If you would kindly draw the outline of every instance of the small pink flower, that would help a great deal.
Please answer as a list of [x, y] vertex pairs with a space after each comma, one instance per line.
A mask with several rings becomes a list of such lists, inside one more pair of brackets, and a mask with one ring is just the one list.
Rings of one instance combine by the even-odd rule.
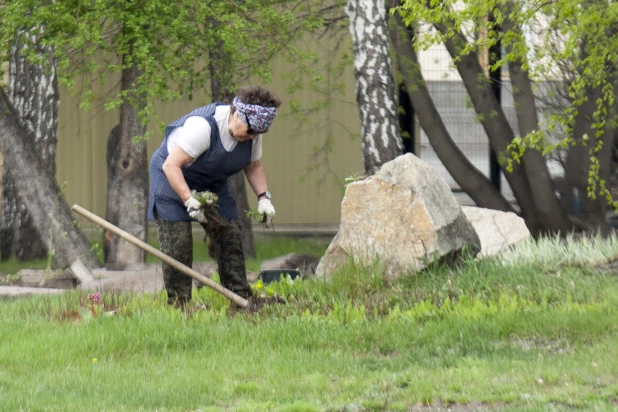
[[98, 292], [94, 294], [88, 294], [88, 299], [92, 301], [94, 303], [98, 304], [100, 300], [100, 293]]

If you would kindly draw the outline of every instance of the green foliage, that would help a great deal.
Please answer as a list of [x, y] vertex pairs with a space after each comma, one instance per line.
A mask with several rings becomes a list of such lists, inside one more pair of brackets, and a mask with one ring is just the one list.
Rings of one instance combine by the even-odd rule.
[[[618, 79], [616, 68], [618, 61], [618, 4], [605, 1], [560, 0], [542, 3], [531, 1], [515, 2], [511, 0], [469, 1], [458, 2], [446, 1], [404, 0], [398, 10], [408, 25], [423, 21], [446, 28], [446, 33], [427, 31], [419, 33], [414, 42], [417, 49], [426, 49], [447, 39], [463, 40], [456, 57], [481, 52], [500, 42], [505, 51], [490, 69], [495, 70], [517, 61], [535, 85], [545, 81], [564, 82], [560, 93], [545, 97], [549, 102], [545, 123], [526, 136], [517, 137], [508, 147], [508, 169], [512, 171], [512, 163], [520, 161], [525, 151], [531, 149], [539, 150], [546, 156], [557, 150], [563, 150], [579, 143], [589, 148], [590, 166], [588, 173], [588, 196], [593, 199], [600, 194], [616, 207], [604, 180], [598, 153], [603, 145], [602, 137], [610, 134], [618, 119], [615, 91]], [[586, 121], [592, 122], [590, 135], [576, 136], [575, 125], [586, 101], [594, 104], [594, 110]], [[488, 81], [483, 75], [481, 81]]]
[[[153, 105], [155, 101], [166, 102], [184, 96], [191, 96], [193, 91], [207, 88], [212, 77], [208, 63], [212, 52], [226, 59], [218, 62], [218, 69], [233, 73], [231, 87], [253, 75], [269, 82], [271, 70], [270, 61], [276, 53], [301, 64], [309, 56], [292, 45], [295, 39], [323, 25], [318, 2], [263, 0], [246, 0], [241, 2], [145, 1], [92, 0], [88, 1], [60, 0], [49, 2], [29, 0], [10, 0], [0, 7], [0, 37], [3, 47], [0, 52], [0, 61], [8, 61], [9, 49], [16, 39], [29, 46], [29, 60], [47, 64], [43, 56], [37, 55], [30, 33], [36, 35], [36, 42], [52, 48], [58, 63], [59, 82], [80, 95], [82, 108], [101, 101], [107, 109], [118, 108], [122, 102], [135, 103], [142, 98], [146, 105], [140, 112], [140, 119], [145, 123], [154, 116]], [[134, 65], [138, 67], [140, 74], [137, 83], [123, 89], [103, 94], [99, 85], [110, 82], [112, 76]]]
[[199, 192], [195, 191], [197, 190], [192, 190], [191, 193], [193, 198], [194, 198], [199, 201], [201, 205], [212, 205], [217, 202], [218, 198], [218, 196], [214, 193], [209, 191]]
[[255, 222], [260, 223], [264, 222], [265, 218], [265, 216], [261, 213], [254, 209], [251, 209], [246, 212], [246, 216], [251, 220], [254, 220]]
[[[318, 181], [322, 182], [329, 176], [341, 184], [329, 164], [336, 135], [356, 136], [339, 120], [334, 118], [330, 110], [334, 102], [340, 101], [345, 91], [343, 74], [351, 65], [353, 55], [349, 49], [347, 24], [343, 7], [346, 0], [304, 0], [184, 1], [146, 1], [90, 0], [86, 1], [64, 0], [49, 1], [9, 0], [0, 8], [0, 62], [6, 62], [15, 39], [27, 45], [28, 59], [43, 64], [49, 63], [37, 51], [36, 43], [51, 47], [57, 60], [59, 82], [80, 97], [80, 107], [87, 108], [97, 105], [109, 110], [119, 108], [124, 101], [139, 108], [139, 116], [143, 124], [157, 120], [153, 107], [156, 102], [169, 102], [185, 96], [192, 100], [194, 91], [208, 90], [213, 77], [222, 76], [221, 86], [229, 93], [241, 84], [254, 79], [269, 82], [272, 76], [272, 60], [275, 55], [291, 64], [293, 68], [282, 75], [290, 95], [287, 105], [298, 121], [298, 128], [291, 133], [297, 136], [318, 131], [325, 136], [325, 141], [314, 150], [307, 172], [320, 171]], [[134, 65], [140, 70], [137, 82], [121, 89], [112, 87], [120, 73]], [[309, 38], [328, 53], [326, 59], [318, 60], [314, 47], [306, 45]], [[319, 97], [306, 99], [307, 90]], [[37, 34], [35, 42], [27, 33]], [[151, 131], [135, 139], [147, 138]], [[306, 121], [311, 117], [310, 127]]]
[[366, 177], [364, 174], [357, 172], [345, 178], [344, 179], [344, 183], [346, 186], [351, 183], [365, 179]]
[[249, 219], [254, 221], [258, 223], [265, 223], [267, 217], [266, 213], [260, 213], [258, 210], [254, 209], [248, 209], [250, 210], [246, 211], [246, 215]]

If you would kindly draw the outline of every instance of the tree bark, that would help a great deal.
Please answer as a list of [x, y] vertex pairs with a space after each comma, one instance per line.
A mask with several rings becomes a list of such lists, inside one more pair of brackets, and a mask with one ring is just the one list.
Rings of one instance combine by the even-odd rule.
[[[599, 162], [599, 180], [608, 182], [612, 165], [612, 149], [616, 132], [615, 119], [618, 114], [618, 103], [615, 98], [611, 106], [605, 102], [607, 113], [605, 126], [601, 135], [597, 136], [598, 129], [593, 127], [593, 123], [599, 120], [594, 118], [594, 114], [597, 109], [597, 101], [602, 101], [604, 97], [601, 87], [591, 87], [585, 90], [587, 95], [585, 100], [578, 110], [574, 120], [573, 133], [574, 145], [569, 147], [565, 169], [566, 190], [564, 203], [578, 219], [578, 222], [584, 230], [595, 230], [607, 235], [609, 229], [606, 218], [607, 200], [597, 189], [595, 198], [588, 197], [589, 175], [591, 164], [591, 157], [594, 153]], [[607, 62], [607, 69], [608, 77], [613, 85], [613, 95], [618, 96], [618, 71], [611, 62]], [[580, 45], [580, 59], [584, 59], [588, 56], [590, 44], [585, 38]], [[596, 146], [601, 139], [602, 147], [598, 152], [594, 152]], [[617, 29], [613, 28], [607, 35], [611, 37], [615, 35]]]
[[19, 115], [12, 106], [5, 91], [0, 87], [0, 150], [4, 155], [5, 164], [11, 171], [19, 199], [26, 208], [38, 232], [43, 238], [50, 241], [46, 244], [47, 250], [53, 252], [57, 266], [65, 268], [80, 260], [89, 267], [98, 267], [99, 263], [95, 255], [90, 249], [90, 245], [87, 239], [76, 227], [69, 208], [59, 189], [54, 176], [49, 173], [46, 166], [35, 151], [34, 146], [34, 136], [18, 122]]
[[[514, 137], [514, 133], [502, 109], [495, 96], [478, 60], [475, 54], [460, 55], [463, 49], [465, 36], [458, 29], [458, 35], [448, 38], [445, 42], [446, 48], [453, 59], [457, 58], [456, 66], [473, 105], [477, 113], [481, 118], [481, 123], [490, 141], [491, 146], [495, 152], [499, 154], [507, 152], [507, 147]], [[512, 172], [505, 171], [505, 176], [512, 190], [521, 209], [522, 215], [530, 232], [536, 237], [541, 231], [541, 223], [538, 219], [528, 180], [522, 165], [514, 162]], [[443, 34], [447, 36], [448, 28], [442, 25], [435, 24], [434, 27]], [[455, 23], [450, 22], [453, 28]]]
[[402, 147], [397, 120], [394, 81], [391, 64], [388, 52], [388, 29], [386, 21], [384, 0], [347, 0], [346, 11], [350, 20], [350, 26], [353, 42], [357, 100], [360, 113], [363, 157], [366, 175], [374, 174], [385, 163], [402, 154]]
[[[147, 209], [149, 184], [148, 177], [147, 146], [143, 136], [146, 129], [139, 119], [138, 113], [144, 106], [143, 98], [135, 91], [140, 75], [137, 65], [133, 64], [122, 70], [121, 87], [121, 92], [127, 93], [120, 108], [120, 124], [115, 127], [110, 134], [107, 150], [108, 178], [107, 212], [106, 220], [143, 241], [147, 240]], [[144, 261], [145, 254], [142, 249], [107, 231], [105, 231], [104, 250], [106, 267], [113, 270], [120, 270], [130, 264], [140, 263]], [[122, 60], [126, 62], [127, 56]]]
[[254, 238], [251, 219], [248, 217], [246, 212], [250, 210], [247, 193], [244, 175], [242, 171], [228, 178], [228, 183], [231, 191], [236, 201], [239, 214], [239, 218], [243, 224], [242, 232], [243, 248], [246, 257], [251, 258], [255, 258], [256, 254]]
[[[579, 109], [575, 119], [575, 123], [573, 132], [575, 144], [569, 148], [566, 165], [565, 175], [567, 186], [567, 205], [571, 205], [571, 211], [579, 220], [587, 230], [598, 230], [603, 233], [607, 232], [608, 228], [606, 220], [606, 213], [607, 203], [605, 198], [597, 195], [595, 199], [588, 197], [588, 180], [591, 163], [591, 152], [597, 143], [596, 130], [592, 128], [593, 114], [597, 108], [596, 103], [597, 99], [601, 98], [601, 91], [597, 88], [591, 88], [588, 93], [588, 98]], [[607, 126], [604, 133], [600, 138], [603, 139], [603, 148], [597, 155], [601, 164], [600, 178], [606, 180], [611, 163], [611, 147], [614, 136], [615, 130], [612, 126]], [[584, 140], [584, 134], [588, 137], [587, 141]]]
[[[53, 50], [39, 44], [35, 35], [31, 32], [23, 31], [18, 36], [11, 49], [9, 68], [8, 98], [18, 114], [20, 123], [34, 136], [33, 149], [41, 160], [46, 172], [55, 177], [55, 161], [57, 138], [58, 103], [59, 99], [56, 72], [56, 60], [53, 56]], [[0, 227], [0, 253], [3, 259], [14, 257], [20, 260], [29, 260], [46, 256], [47, 251], [46, 244], [37, 230], [23, 202], [18, 196], [10, 168], [6, 167], [4, 174], [2, 213], [2, 221]], [[46, 58], [48, 64], [44, 66], [27, 62], [26, 55], [28, 47], [35, 47], [36, 54]], [[29, 36], [27, 43], [23, 37]]]
[[[234, 97], [232, 86], [234, 82], [233, 76], [234, 72], [228, 68], [231, 58], [225, 54], [223, 41], [219, 40], [216, 45], [209, 52], [209, 70], [211, 77], [211, 82], [212, 100], [222, 102], [231, 102]], [[242, 234], [243, 248], [246, 257], [255, 258], [256, 254], [254, 236], [251, 219], [247, 216], [246, 212], [250, 209], [248, 201], [244, 173], [242, 171], [228, 178], [228, 184], [233, 196], [236, 200], [239, 217], [243, 224]], [[216, 22], [212, 22], [213, 28], [213, 33], [216, 32]]]
[[[562, 205], [555, 194], [554, 186], [545, 159], [538, 150], [530, 148], [525, 151], [523, 158], [523, 168], [530, 186], [537, 217], [541, 225], [541, 232], [552, 234], [560, 233], [565, 234], [572, 231], [574, 227]], [[522, 66], [522, 60], [518, 59], [509, 63], [509, 71], [514, 92], [513, 93], [520, 136], [525, 136], [539, 129], [539, 122], [536, 103], [529, 74]], [[520, 32], [520, 28], [515, 25], [509, 18], [510, 13], [506, 13], [506, 17], [502, 26], [503, 31], [515, 33]]]
[[[451, 175], [464, 191], [473, 199], [477, 206], [487, 208], [505, 211], [514, 211], [511, 205], [484, 174], [476, 168], [462, 152], [451, 137], [438, 112], [430, 95], [421, 73], [419, 62], [410, 37], [407, 32], [405, 24], [399, 14], [395, 12], [389, 32], [392, 44], [397, 54], [399, 70], [403, 76], [410, 98], [418, 116], [421, 126], [427, 135], [431, 144], [439, 158]], [[399, 4], [399, 0], [390, 0], [390, 6], [395, 7]]]

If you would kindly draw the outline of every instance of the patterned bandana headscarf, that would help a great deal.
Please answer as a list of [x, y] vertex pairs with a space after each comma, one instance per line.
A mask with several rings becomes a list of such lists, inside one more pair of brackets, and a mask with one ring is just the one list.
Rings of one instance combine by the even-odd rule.
[[267, 107], [256, 105], [243, 103], [235, 96], [233, 103], [240, 116], [239, 116], [242, 121], [246, 123], [248, 122], [248, 127], [258, 133], [265, 133], [271, 125], [277, 113], [276, 107]]

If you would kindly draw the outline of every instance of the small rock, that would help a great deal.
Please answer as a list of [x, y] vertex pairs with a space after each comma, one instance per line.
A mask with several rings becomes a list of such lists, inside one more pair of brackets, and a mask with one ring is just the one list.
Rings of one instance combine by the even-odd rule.
[[256, 282], [259, 276], [259, 273], [257, 272], [251, 271], [247, 271], [246, 273], [248, 282], [251, 283]]
[[526, 225], [524, 219], [511, 212], [506, 212], [482, 208], [463, 206], [462, 209], [468, 219], [471, 223], [480, 239], [481, 247], [481, 251], [478, 257], [483, 257], [495, 255], [515, 244], [522, 240], [530, 238], [531, 234]]

